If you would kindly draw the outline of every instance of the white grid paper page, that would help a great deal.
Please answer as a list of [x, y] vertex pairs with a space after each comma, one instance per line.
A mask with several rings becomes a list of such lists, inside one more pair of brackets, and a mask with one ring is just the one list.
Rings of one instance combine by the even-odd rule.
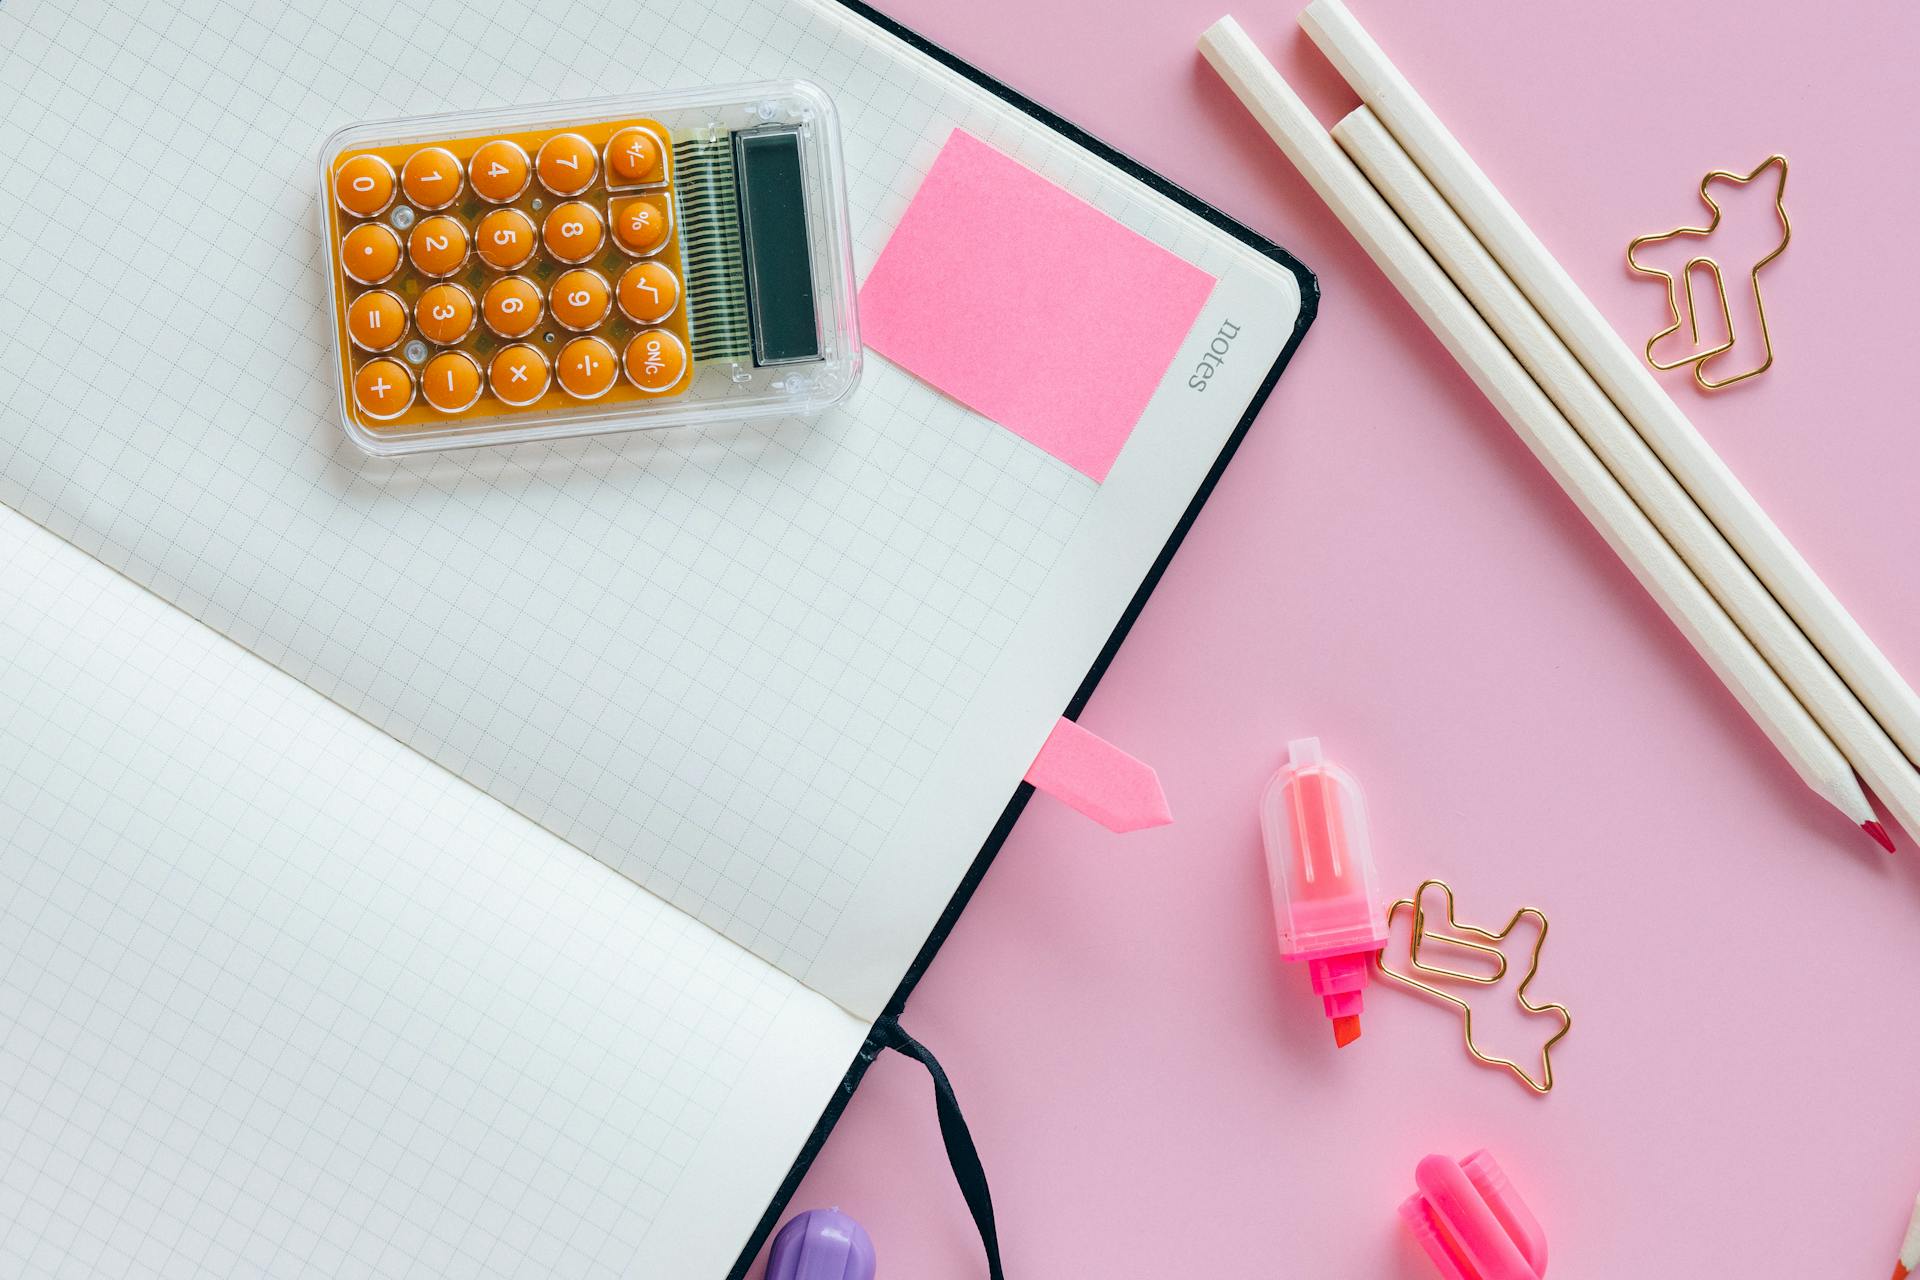
[[[761, 0], [616, 5], [413, 1], [362, 9], [316, 0], [268, 8], [213, 1], [192, 6], [6, 5], [0, 21], [0, 260], [77, 264], [67, 273], [19, 271], [0, 287], [0, 497], [465, 778], [842, 1002], [872, 1014], [932, 921], [920, 902], [885, 951], [858, 943], [872, 919], [843, 919], [857, 898], [886, 914], [903, 830], [1064, 556], [1114, 494], [873, 356], [856, 396], [823, 419], [704, 433], [678, 431], [390, 464], [367, 464], [338, 431], [312, 168], [319, 140], [348, 121], [467, 107], [786, 76], [817, 79], [835, 96], [845, 130], [857, 268], [864, 276], [951, 127], [963, 126], [1217, 275], [1253, 256], [932, 63], [828, 8]], [[1025, 688], [970, 745], [1003, 802], [1085, 667]], [[951, 849], [911, 870], [912, 886], [950, 892], [998, 811], [970, 805]], [[1136, 583], [1191, 491], [1166, 511], [1109, 513], [1151, 527], [1148, 551], [1119, 566]], [[1071, 619], [1075, 654], [1108, 633], [1119, 613], [1104, 602]], [[143, 269], [74, 282], [104, 243]], [[83, 376], [45, 377], [80, 348], [100, 355]], [[28, 213], [54, 182], [65, 188], [58, 220]], [[1195, 440], [1206, 462], [1224, 431]]]
[[555, 1275], [718, 1276], [727, 1269], [864, 1036], [864, 1023], [9, 511], [0, 514], [0, 1146], [0, 1272], [9, 1275]]

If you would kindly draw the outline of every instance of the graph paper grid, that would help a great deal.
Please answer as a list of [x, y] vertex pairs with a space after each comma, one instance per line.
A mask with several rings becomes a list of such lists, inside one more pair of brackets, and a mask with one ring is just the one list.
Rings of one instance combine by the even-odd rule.
[[332, 363], [313, 175], [318, 141], [341, 123], [448, 109], [778, 77], [808, 77], [829, 88], [844, 122], [857, 266], [864, 276], [951, 127], [964, 127], [1208, 270], [1220, 270], [1237, 246], [971, 86], [827, 7], [762, 0], [518, 3], [513, 0], [146, 4], [25, 2], [0, 10], [0, 261], [21, 265], [0, 286], [0, 499], [512, 807], [791, 972], [805, 974], [859, 886], [889, 854], [889, 834], [1098, 496], [1093, 482], [875, 357], [852, 401], [821, 419], [711, 432], [674, 431], [374, 465], [355, 453], [333, 419]]
[[724, 1273], [865, 1034], [863, 1022], [18, 516], [0, 511], [0, 1057], [0, 1274], [11, 1276], [688, 1276]]

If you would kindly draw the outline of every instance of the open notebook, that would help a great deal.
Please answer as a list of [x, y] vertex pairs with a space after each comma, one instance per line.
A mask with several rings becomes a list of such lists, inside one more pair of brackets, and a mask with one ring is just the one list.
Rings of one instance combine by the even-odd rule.
[[[0, 658], [0, 1150], [0, 1271], [29, 1274], [488, 1274], [718, 1277], [741, 1267], [872, 1052], [875, 1020], [896, 1010], [1024, 798], [1020, 780], [1058, 715], [1077, 709], [1312, 315], [1312, 279], [1280, 251], [861, 8], [828, 0], [530, 4], [493, 0], [113, 7], [24, 1], [0, 10], [0, 315]], [[949, 131], [961, 126], [1218, 278], [1199, 321], [1101, 484], [872, 355], [855, 396], [824, 418], [368, 463], [334, 422], [312, 158], [321, 137], [348, 120], [798, 75], [825, 85], [843, 115], [858, 272], [864, 277]], [[1202, 399], [1185, 390], [1186, 372], [1227, 320], [1238, 335]]]

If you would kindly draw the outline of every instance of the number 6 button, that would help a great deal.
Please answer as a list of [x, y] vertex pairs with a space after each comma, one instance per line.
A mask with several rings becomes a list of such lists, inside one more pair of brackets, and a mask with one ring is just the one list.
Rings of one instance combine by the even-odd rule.
[[487, 328], [500, 337], [514, 339], [527, 336], [538, 326], [543, 311], [541, 296], [536, 286], [524, 277], [511, 276], [497, 280], [488, 287], [482, 298], [482, 312]]

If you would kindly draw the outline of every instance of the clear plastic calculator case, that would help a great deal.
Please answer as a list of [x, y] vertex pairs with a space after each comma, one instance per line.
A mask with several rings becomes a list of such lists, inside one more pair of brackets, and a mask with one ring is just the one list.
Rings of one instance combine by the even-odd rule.
[[861, 367], [843, 161], [833, 104], [818, 86], [791, 81], [445, 114], [347, 127], [326, 140], [320, 159], [320, 206], [337, 355], [336, 386], [344, 431], [366, 453], [383, 455], [643, 428], [708, 424], [818, 412], [849, 392]]

